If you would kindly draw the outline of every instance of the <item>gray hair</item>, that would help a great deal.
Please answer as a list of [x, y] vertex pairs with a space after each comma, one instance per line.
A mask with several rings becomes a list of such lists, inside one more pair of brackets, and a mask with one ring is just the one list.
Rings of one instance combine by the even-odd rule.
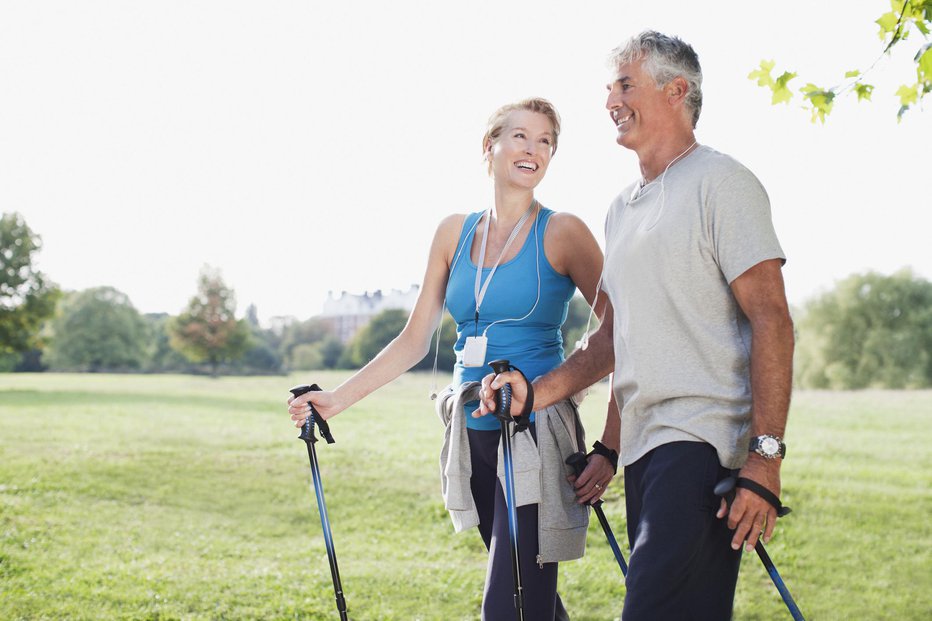
[[653, 31], [644, 31], [613, 50], [609, 57], [610, 64], [616, 68], [622, 64], [642, 61], [642, 67], [661, 88], [677, 77], [682, 77], [687, 83], [688, 87], [685, 102], [692, 112], [692, 125], [696, 128], [702, 105], [702, 73], [697, 54], [691, 46], [677, 37], [673, 37]]

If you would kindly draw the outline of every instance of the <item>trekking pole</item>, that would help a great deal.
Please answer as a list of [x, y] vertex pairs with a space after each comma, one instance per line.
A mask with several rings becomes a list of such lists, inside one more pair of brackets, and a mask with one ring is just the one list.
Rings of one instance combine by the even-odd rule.
[[[505, 478], [505, 493], [508, 517], [514, 585], [514, 600], [518, 621], [524, 621], [524, 607], [523, 590], [520, 573], [519, 560], [517, 510], [515, 497], [514, 476], [514, 466], [512, 458], [512, 448], [509, 424], [516, 421], [510, 414], [512, 391], [510, 384], [506, 384], [496, 392], [496, 408], [494, 415], [500, 420]], [[496, 374], [504, 373], [514, 368], [507, 360], [497, 360], [489, 363]], [[528, 402], [525, 406], [521, 423], [517, 426], [519, 431], [526, 428], [528, 423], [527, 419], [533, 400], [533, 395], [529, 384]]]
[[[628, 568], [622, 553], [602, 508], [603, 501], [599, 499], [589, 504], [595, 511], [609, 544], [620, 567], [624, 577], [626, 577]], [[585, 454], [580, 451], [569, 456], [564, 462], [573, 468], [577, 477], [581, 475], [584, 470], [587, 463], [587, 458]]]
[[[724, 497], [729, 506], [734, 499], [736, 487], [750, 488], [757, 493], [761, 490], [773, 498], [758, 493], [776, 508], [778, 517], [783, 517], [791, 512], [790, 508], [782, 505], [777, 497], [768, 490], [748, 479], [729, 477], [717, 483], [713, 492], [718, 496]], [[788, 609], [794, 621], [805, 621], [803, 616], [766, 550], [759, 536], [755, 545], [755, 550]]]
[[[335, 442], [327, 423], [314, 408], [309, 402], [310, 413], [306, 419], [299, 436], [306, 444], [309, 458], [312, 477], [330, 568], [335, 595], [337, 609], [339, 613], [341, 621], [348, 621], [346, 604], [341, 583], [331, 529], [324, 496], [324, 490], [320, 475], [320, 471], [314, 445], [319, 440], [314, 434], [314, 427], [315, 423], [329, 445]], [[289, 390], [296, 397], [308, 392], [321, 390], [317, 384], [296, 386]]]

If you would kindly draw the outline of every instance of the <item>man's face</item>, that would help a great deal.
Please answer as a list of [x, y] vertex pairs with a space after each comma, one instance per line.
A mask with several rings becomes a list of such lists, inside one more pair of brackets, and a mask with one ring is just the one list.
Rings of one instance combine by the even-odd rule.
[[662, 138], [664, 130], [674, 112], [668, 104], [667, 95], [664, 89], [658, 89], [656, 83], [647, 72], [642, 69], [640, 61], [620, 64], [610, 77], [611, 81], [607, 86], [608, 94], [606, 105], [617, 131], [616, 141], [619, 145], [637, 151]]

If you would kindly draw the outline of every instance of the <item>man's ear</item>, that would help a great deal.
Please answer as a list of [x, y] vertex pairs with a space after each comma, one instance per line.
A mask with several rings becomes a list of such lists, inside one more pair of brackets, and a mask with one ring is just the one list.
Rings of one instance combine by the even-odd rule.
[[672, 105], [676, 104], [685, 100], [687, 94], [689, 89], [687, 81], [680, 76], [678, 76], [672, 80], [664, 87], [668, 98], [668, 102]]

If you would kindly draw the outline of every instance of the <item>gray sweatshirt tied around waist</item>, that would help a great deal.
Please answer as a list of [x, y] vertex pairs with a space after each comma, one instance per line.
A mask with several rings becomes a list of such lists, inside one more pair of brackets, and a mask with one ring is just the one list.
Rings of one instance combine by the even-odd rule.
[[[585, 446], [584, 432], [575, 404], [569, 399], [535, 412], [537, 443], [529, 432], [513, 434], [512, 439], [516, 505], [538, 504], [539, 563], [556, 562], [580, 558], [584, 555], [589, 513], [589, 507], [578, 504], [573, 486], [565, 478], [573, 473], [572, 468], [565, 464], [565, 459]], [[456, 533], [478, 525], [479, 520], [470, 485], [472, 472], [464, 406], [467, 402], [477, 400], [481, 385], [477, 382], [467, 382], [455, 389], [451, 384], [441, 392], [436, 401], [436, 412], [445, 426], [444, 440], [440, 456], [441, 482], [445, 508], [449, 511]], [[501, 443], [499, 444], [498, 475], [504, 489], [504, 474]]]

